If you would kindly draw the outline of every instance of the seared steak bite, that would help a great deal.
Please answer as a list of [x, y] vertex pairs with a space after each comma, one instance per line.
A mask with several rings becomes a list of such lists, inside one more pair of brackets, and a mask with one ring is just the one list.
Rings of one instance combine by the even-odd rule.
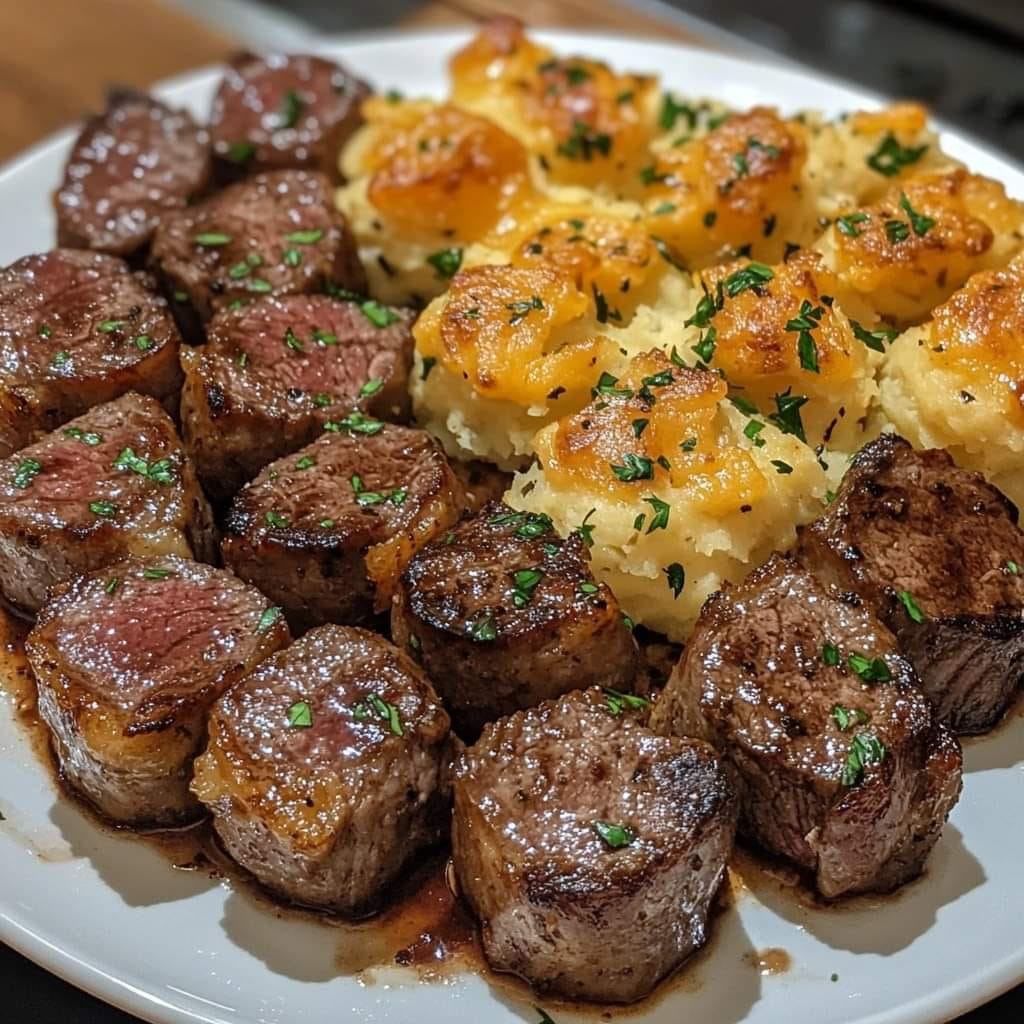
[[208, 199], [179, 212], [164, 216], [153, 240], [151, 258], [169, 291], [183, 294], [203, 323], [217, 310], [269, 295], [282, 296], [318, 292], [333, 286], [359, 293], [365, 291], [366, 279], [347, 220], [334, 207], [330, 186], [325, 176], [300, 169], [264, 173], [225, 188]]
[[270, 889], [293, 901], [354, 916], [372, 912], [386, 899], [388, 886], [416, 854], [440, 837], [447, 801], [442, 789], [449, 721], [427, 678], [404, 654], [378, 635], [357, 628], [324, 625], [266, 661], [222, 696], [210, 713], [208, 750], [196, 761], [194, 792], [213, 813], [215, 829], [231, 856]]
[[740, 831], [772, 853], [786, 857], [811, 874], [820, 893], [829, 898], [866, 891], [887, 892], [919, 874], [961, 789], [961, 757], [958, 742], [936, 719], [909, 663], [897, 653], [894, 638], [855, 595], [830, 591], [796, 561], [776, 555], [739, 585], [727, 587], [707, 601], [690, 642], [651, 715], [651, 727], [666, 734], [706, 737], [734, 770], [740, 797]]
[[266, 464], [314, 440], [328, 423], [352, 423], [356, 429], [376, 429], [364, 419], [403, 419], [408, 407], [406, 380], [412, 358], [411, 313], [373, 306], [369, 317], [357, 303], [336, 301], [320, 295], [265, 300], [239, 309], [226, 310], [210, 321], [207, 345], [181, 352], [186, 377], [182, 397], [182, 428], [202, 481], [213, 497], [227, 498]]
[[983, 733], [997, 722], [1019, 690], [1024, 672], [1024, 537], [1017, 525], [1017, 508], [977, 473], [959, 469], [945, 450], [915, 451], [903, 439], [888, 433], [865, 447], [850, 465], [835, 502], [800, 535], [801, 558], [824, 577], [861, 595], [897, 636], [902, 652], [916, 668], [923, 690], [937, 708], [939, 718], [960, 733]]
[[423, 431], [381, 423], [375, 433], [327, 432], [311, 445], [266, 467], [235, 499], [228, 514], [222, 552], [226, 563], [282, 606], [296, 630], [326, 622], [359, 623], [388, 608], [400, 574], [414, 552], [456, 522], [465, 504], [465, 495], [439, 444]]
[[210, 561], [217, 555], [210, 510], [170, 418], [153, 398], [131, 393], [94, 409], [0, 462], [0, 592], [9, 603], [24, 612], [35, 612], [43, 603], [50, 587], [75, 575], [109, 564], [131, 553], [143, 558], [174, 554]]
[[331, 60], [316, 56], [275, 54], [263, 57], [245, 53], [233, 60], [214, 97], [210, 118], [210, 130], [215, 155], [232, 167], [249, 171], [288, 167], [308, 167], [337, 178], [339, 150], [362, 122], [360, 107], [370, 88]]
[[194, 758], [205, 745], [207, 710], [224, 689], [290, 640], [283, 615], [256, 590], [229, 573], [173, 555], [147, 559], [129, 558], [62, 585], [41, 611], [25, 646], [37, 681], [40, 714], [51, 730], [62, 776], [112, 820], [128, 824], [178, 825], [200, 815], [201, 806], [189, 790]]
[[633, 712], [594, 689], [568, 695], [488, 724], [478, 742], [458, 756], [454, 770], [453, 858], [460, 889], [481, 922], [484, 951], [493, 968], [518, 974], [535, 986], [570, 998], [622, 1003], [640, 999], [706, 941], [708, 910], [724, 876], [735, 833], [737, 800], [713, 748], [701, 741], [659, 736], [632, 720]]
[[590, 576], [585, 545], [578, 535], [560, 539], [546, 515], [519, 512], [495, 502], [416, 554], [405, 569], [391, 613], [394, 641], [418, 658], [444, 699], [459, 732], [474, 737], [485, 722], [580, 687], [598, 685], [631, 692], [638, 666], [638, 650], [612, 592]]
[[182, 383], [178, 358], [179, 334], [164, 299], [156, 294], [149, 274], [132, 273], [122, 260], [99, 253], [61, 249], [26, 257], [0, 270], [0, 456], [5, 456], [91, 407], [133, 389], [166, 401], [176, 394]]
[[207, 135], [184, 110], [174, 110], [147, 95], [119, 90], [111, 95], [105, 112], [89, 120], [80, 132], [68, 160], [63, 181], [54, 197], [58, 226], [58, 245], [100, 250], [119, 255], [132, 254], [147, 244], [162, 216], [182, 208], [205, 189], [211, 175], [212, 161]]

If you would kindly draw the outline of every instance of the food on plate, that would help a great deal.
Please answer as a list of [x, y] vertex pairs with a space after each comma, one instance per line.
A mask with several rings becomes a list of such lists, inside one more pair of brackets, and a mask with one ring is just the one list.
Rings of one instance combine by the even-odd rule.
[[25, 647], [38, 683], [40, 715], [52, 732], [54, 749], [63, 778], [114, 822], [136, 825], [178, 825], [197, 818], [203, 810], [189, 790], [194, 757], [206, 746], [206, 713], [224, 689], [290, 640], [281, 610], [230, 573], [172, 554], [153, 558], [129, 557], [60, 585], [40, 611]]
[[373, 430], [378, 418], [403, 419], [408, 408], [406, 381], [411, 361], [410, 312], [384, 306], [372, 301], [339, 301], [322, 295], [263, 299], [240, 308], [222, 310], [207, 326], [207, 344], [181, 352], [185, 376], [181, 407], [184, 436], [204, 485], [216, 499], [229, 497], [266, 464], [311, 442], [330, 423], [332, 429]]
[[105, 112], [87, 121], [77, 138], [67, 161], [63, 181], [54, 195], [58, 246], [98, 250], [122, 256], [132, 255], [146, 246], [162, 218], [171, 211], [180, 210], [203, 193], [211, 178], [212, 162], [207, 134], [186, 111], [172, 109], [146, 94], [117, 90], [110, 95]]
[[974, 733], [988, 730], [1001, 718], [1024, 678], [1024, 583], [1018, 567], [1024, 563], [1024, 538], [1017, 524], [1017, 509], [979, 474], [958, 468], [946, 451], [914, 451], [904, 439], [887, 433], [856, 455], [832, 504], [801, 533], [800, 552], [805, 562], [844, 590], [857, 592], [898, 637], [900, 649], [917, 671], [922, 691], [934, 703], [939, 719], [958, 732]]
[[883, 416], [917, 448], [944, 448], [960, 466], [980, 472], [1019, 506], [1024, 504], [1024, 411], [1020, 381], [1024, 375], [1024, 256], [1017, 256], [1006, 268], [975, 273], [964, 286], [933, 311], [931, 319], [896, 338], [881, 374], [880, 399]]
[[496, 502], [423, 548], [411, 560], [402, 577], [392, 610], [392, 634], [396, 642], [421, 664], [442, 696], [460, 733], [474, 738], [484, 723], [584, 686], [606, 686], [618, 691], [632, 691], [638, 668], [638, 649], [613, 593], [590, 574], [585, 544], [580, 536], [559, 537], [548, 515], [520, 512]]
[[441, 838], [448, 798], [444, 786], [449, 720], [428, 679], [407, 656], [374, 632], [325, 624], [270, 658], [227, 691], [214, 705], [209, 718], [209, 747], [195, 763], [194, 792], [213, 814], [214, 827], [228, 852], [268, 888], [296, 902], [356, 917], [373, 911], [389, 896], [389, 886], [417, 854]]
[[287, 167], [305, 167], [333, 175], [337, 174], [337, 152], [361, 123], [360, 108], [371, 89], [332, 60], [313, 55], [276, 53], [265, 56], [243, 53], [234, 58], [219, 85], [212, 104], [209, 130], [214, 154], [233, 171], [251, 172]]
[[845, 286], [853, 291], [884, 320], [906, 324], [922, 320], [932, 308], [949, 297], [975, 271], [1004, 264], [1024, 245], [1024, 204], [1007, 198], [1004, 186], [991, 179], [958, 168], [948, 172], [914, 176], [900, 183], [875, 202], [844, 211], [817, 242], [828, 264]]
[[326, 622], [356, 624], [370, 621], [374, 612], [386, 611], [402, 570], [414, 552], [457, 521], [466, 503], [465, 494], [439, 444], [423, 431], [367, 420], [364, 433], [347, 430], [326, 433], [310, 445], [271, 464], [236, 495], [226, 519], [222, 550], [225, 563], [284, 609], [293, 628], [303, 629]]
[[168, 290], [181, 298], [202, 323], [218, 311], [243, 305], [265, 296], [281, 297], [322, 291], [329, 287], [362, 294], [367, 282], [348, 223], [332, 204], [328, 180], [319, 173], [302, 170], [276, 170], [257, 175], [227, 187], [199, 203], [162, 217], [152, 243], [150, 260]]
[[487, 726], [478, 742], [457, 758], [454, 770], [453, 858], [460, 889], [481, 923], [484, 952], [492, 967], [520, 975], [541, 990], [576, 999], [623, 1003], [641, 998], [707, 940], [707, 916], [731, 855], [736, 821], [736, 799], [726, 772], [711, 746], [699, 741], [658, 736], [633, 720], [632, 704], [606, 691], [589, 688], [511, 715]]
[[116, 257], [82, 250], [56, 249], [44, 254], [26, 256], [0, 270], [0, 456], [6, 456], [91, 407], [130, 391], [148, 394], [175, 407], [182, 379], [178, 356], [180, 337], [165, 300], [156, 294], [150, 275], [131, 272], [128, 265]]
[[650, 727], [665, 734], [702, 737], [716, 746], [738, 782], [741, 832], [769, 852], [787, 858], [810, 874], [819, 892], [828, 899], [857, 892], [888, 892], [918, 875], [961, 791], [961, 753], [956, 739], [936, 718], [909, 663], [898, 652], [895, 639], [854, 594], [829, 589], [794, 560], [775, 555], [740, 584], [726, 587], [707, 603], [685, 652], [652, 714]]
[[549, 516], [560, 533], [580, 530], [591, 545], [591, 564], [596, 577], [607, 583], [632, 619], [684, 641], [705, 599], [727, 579], [741, 579], [748, 567], [795, 540], [795, 523], [813, 517], [825, 493], [827, 480], [811, 449], [796, 433], [800, 409], [783, 401], [775, 413], [762, 414], [735, 394], [730, 401], [726, 382], [714, 372], [678, 365], [658, 350], [633, 358], [621, 378], [605, 373], [594, 379], [594, 399], [579, 412], [548, 426], [534, 439], [539, 461], [527, 471], [516, 475], [507, 500], [516, 509]]
[[147, 558], [173, 554], [211, 562], [217, 554], [211, 512], [171, 419], [155, 399], [131, 393], [95, 408], [0, 462], [0, 592], [5, 600], [24, 613], [34, 613], [43, 605], [50, 586], [131, 555]]

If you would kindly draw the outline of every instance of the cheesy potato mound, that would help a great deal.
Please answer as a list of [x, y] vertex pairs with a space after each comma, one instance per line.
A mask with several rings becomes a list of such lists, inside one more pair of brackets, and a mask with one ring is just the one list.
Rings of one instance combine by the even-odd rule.
[[946, 447], [961, 464], [980, 470], [1017, 501], [1023, 500], [1024, 389], [1024, 204], [945, 154], [922, 106], [908, 102], [828, 120], [813, 112], [786, 113], [764, 104], [745, 110], [664, 91], [653, 76], [621, 72], [590, 58], [560, 55], [528, 37], [517, 20], [493, 19], [450, 62], [450, 93], [444, 100], [382, 95], [365, 101], [365, 123], [344, 150], [338, 204], [354, 228], [375, 299], [419, 307], [411, 388], [415, 417], [457, 460], [481, 460], [516, 474], [505, 500], [521, 509], [548, 514], [562, 533], [578, 529], [591, 545], [593, 565], [636, 621], [684, 640], [706, 596], [794, 539], [796, 528], [816, 515], [856, 450], [883, 429], [897, 429], [916, 445]]

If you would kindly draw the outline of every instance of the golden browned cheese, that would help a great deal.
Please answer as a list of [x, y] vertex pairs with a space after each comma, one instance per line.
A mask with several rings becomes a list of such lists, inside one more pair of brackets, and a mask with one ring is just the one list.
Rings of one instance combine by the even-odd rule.
[[1016, 428], [1024, 426], [1024, 281], [1024, 256], [1016, 258], [1007, 268], [976, 274], [951, 298], [936, 309], [927, 331], [925, 344], [929, 347], [933, 363], [938, 367], [952, 372], [962, 380], [965, 390], [977, 399], [983, 396], [1003, 412]]
[[727, 385], [716, 373], [674, 365], [664, 353], [656, 350], [634, 358], [620, 381], [604, 378], [605, 387], [584, 410], [560, 420], [555, 430], [544, 431], [537, 437], [538, 455], [548, 479], [555, 487], [581, 487], [627, 501], [654, 490], [680, 489], [708, 515], [726, 514], [756, 501], [765, 493], [767, 482], [749, 455], [739, 447], [720, 443], [719, 405], [726, 397]]
[[373, 147], [364, 157], [371, 175], [367, 192], [370, 202], [400, 233], [442, 235], [461, 240], [475, 239], [489, 229], [515, 204], [530, 192], [527, 151], [519, 141], [491, 121], [449, 104], [391, 102], [378, 96], [364, 104], [365, 117], [379, 130]]
[[723, 254], [747, 245], [755, 259], [779, 259], [785, 247], [784, 225], [802, 204], [801, 174], [806, 157], [804, 130], [798, 122], [783, 120], [772, 108], [758, 107], [744, 113], [732, 114], [704, 136], [661, 151], [645, 175], [649, 183], [643, 194], [651, 232], [671, 244], [686, 263], [704, 266]]
[[532, 268], [488, 265], [463, 270], [453, 278], [448, 292], [431, 303], [418, 320], [413, 332], [420, 355], [438, 359], [448, 371], [467, 380], [481, 395], [525, 404], [542, 403], [553, 390], [576, 391], [589, 387], [596, 375], [595, 366], [611, 347], [605, 338], [584, 335], [562, 341], [559, 334], [585, 313], [591, 303], [570, 279], [546, 267]]
[[547, 267], [574, 281], [577, 288], [587, 294], [600, 294], [607, 302], [607, 312], [601, 317], [614, 322], [622, 320], [621, 305], [631, 305], [638, 290], [652, 275], [658, 258], [655, 248], [642, 222], [601, 213], [589, 213], [584, 207], [562, 213], [550, 211], [542, 218], [543, 223], [531, 226], [511, 257], [513, 265], [523, 267]]
[[576, 57], [562, 58], [527, 38], [520, 23], [504, 18], [484, 23], [478, 35], [451, 60], [452, 100], [471, 108], [490, 112], [523, 139], [530, 151], [540, 156], [553, 182], [605, 187], [630, 180], [643, 164], [646, 148], [654, 135], [657, 82], [654, 77], [616, 73], [601, 62]]
[[[843, 282], [863, 296], [882, 317], [905, 322], [922, 319], [938, 303], [954, 292], [973, 272], [984, 267], [987, 261], [1019, 246], [1024, 213], [1020, 204], [1008, 198], [1002, 184], [959, 168], [949, 172], [921, 175], [904, 180], [876, 203], [846, 210], [823, 239], [820, 247]], [[997, 251], [992, 247], [998, 235], [1001, 241]]]

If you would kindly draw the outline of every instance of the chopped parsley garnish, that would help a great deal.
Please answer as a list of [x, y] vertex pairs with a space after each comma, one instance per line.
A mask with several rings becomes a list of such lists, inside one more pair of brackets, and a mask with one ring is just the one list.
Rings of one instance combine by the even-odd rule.
[[265, 519], [268, 525], [274, 528], [286, 528], [289, 524], [290, 518], [272, 509], [265, 514]]
[[231, 235], [215, 232], [209, 232], [196, 235], [193, 239], [194, 243], [202, 247], [207, 248], [223, 247], [230, 244], [233, 239]]
[[659, 115], [659, 127], [665, 131], [671, 131], [681, 116], [686, 122], [687, 130], [692, 131], [696, 128], [697, 120], [697, 112], [693, 107], [684, 102], [677, 102], [671, 93], [667, 92], [663, 94], [662, 106]]
[[704, 293], [698, 302], [693, 315], [684, 321], [684, 326], [696, 326], [700, 328], [706, 328], [721, 307], [721, 290], [720, 287], [715, 298], [705, 289]]
[[382, 388], [384, 383], [382, 378], [376, 377], [367, 380], [360, 389], [358, 395], [360, 399], [369, 397], [379, 392]]
[[97, 500], [89, 503], [89, 510], [94, 514], [101, 517], [108, 518], [114, 516], [117, 511], [117, 506], [112, 502], [105, 500]]
[[164, 458], [151, 463], [137, 455], [131, 447], [125, 447], [113, 462], [113, 468], [120, 470], [129, 470], [161, 484], [172, 484], [176, 478], [169, 458]]
[[636, 438], [640, 437], [648, 425], [649, 420], [645, 418], [639, 418], [632, 421], [632, 428]]
[[300, 266], [302, 262], [302, 254], [297, 248], [288, 248], [282, 255], [282, 260], [287, 266], [294, 267]]
[[673, 267], [678, 270], [685, 273], [688, 269], [686, 265], [672, 250], [668, 244], [664, 240], [657, 236], [651, 235], [651, 240], [660, 256]]
[[490, 516], [486, 522], [490, 525], [517, 525], [513, 535], [521, 539], [535, 539], [544, 535], [553, 528], [553, 522], [548, 514], [540, 513], [519, 512], [500, 513]]
[[696, 448], [699, 440], [695, 437], [691, 437], [681, 442], [679, 446], [682, 452], [687, 453], [693, 452]]
[[605, 696], [608, 712], [613, 717], [618, 717], [626, 709], [637, 711], [642, 711], [650, 705], [650, 701], [637, 695], [625, 693], [608, 687], [601, 687]]
[[591, 161], [596, 153], [604, 157], [609, 156], [612, 146], [612, 140], [610, 135], [592, 130], [584, 121], [573, 121], [572, 131], [569, 137], [557, 147], [557, 153], [567, 159]]
[[704, 213], [702, 220], [705, 227], [710, 229], [714, 226], [717, 220], [717, 212], [713, 210], [709, 210]]
[[423, 382], [427, 379], [431, 371], [437, 363], [436, 357], [430, 356], [424, 356], [421, 361], [422, 365], [420, 378]]
[[529, 300], [520, 300], [509, 303], [507, 303], [505, 308], [512, 312], [513, 316], [507, 321], [510, 325], [515, 326], [522, 322], [533, 310], [541, 310], [545, 307], [539, 296], [533, 295]]
[[808, 397], [790, 394], [791, 389], [787, 388], [785, 393], [774, 395], [777, 411], [768, 415], [768, 419], [773, 423], [784, 433], [791, 434], [806, 444], [806, 437], [801, 417], [800, 409], [808, 402]]
[[713, 359], [716, 348], [717, 333], [716, 328], [712, 326], [707, 329], [706, 333], [702, 335], [697, 343], [691, 349], [703, 363], [708, 364]]
[[[367, 705], [380, 719], [386, 722], [391, 733], [400, 737], [404, 735], [404, 730], [400, 718], [398, 710], [396, 706], [384, 700], [378, 694], [370, 694], [367, 698], [365, 705], [357, 705], [356, 716], [360, 718], [368, 717], [366, 710]], [[361, 706], [364, 710], [363, 714], [358, 713]]]
[[892, 680], [892, 673], [885, 661], [878, 657], [870, 659], [856, 652], [848, 656], [847, 663], [850, 669], [865, 682], [888, 682]]
[[741, 412], [749, 416], [758, 415], [759, 411], [754, 403], [744, 396], [734, 393], [730, 393], [727, 397], [731, 404]]
[[290, 233], [285, 236], [286, 241], [290, 243], [302, 245], [311, 245], [320, 241], [324, 233], [322, 229], [316, 228], [317, 229], [300, 230]]
[[924, 236], [936, 223], [934, 219], [925, 215], [919, 213], [913, 209], [905, 192], [901, 192], [899, 204], [900, 208], [907, 214], [914, 232], [918, 236]]
[[811, 332], [818, 328], [824, 312], [824, 306], [814, 306], [809, 300], [804, 299], [801, 304], [798, 315], [790, 319], [785, 326], [786, 332], [798, 332], [798, 354], [801, 367], [809, 372], [820, 373], [817, 345]]
[[869, 220], [869, 214], [862, 211], [858, 211], [848, 215], [838, 217], [835, 222], [838, 231], [843, 234], [849, 237], [857, 237], [861, 234], [861, 230], [857, 225], [864, 223]]
[[1018, 563], [1012, 560], [1007, 560], [1004, 564], [1004, 571], [1010, 575], [1020, 575], [1020, 569]]
[[916, 147], [903, 147], [890, 130], [885, 136], [874, 152], [866, 158], [867, 165], [873, 170], [887, 177], [898, 175], [903, 168], [917, 162], [929, 148], [927, 144]]
[[315, 458], [307, 455], [299, 459], [295, 464], [295, 469], [302, 471], [313, 467], [316, 463]]
[[904, 590], [899, 593], [899, 600], [906, 610], [911, 620], [917, 623], [923, 623], [926, 617], [925, 615], [909, 591]]
[[37, 327], [37, 336], [44, 340], [50, 338], [52, 334], [52, 329], [46, 324], [42, 324]]
[[42, 470], [42, 464], [37, 460], [29, 458], [20, 461], [18, 465], [12, 480], [13, 486], [20, 489], [24, 489], [28, 487], [32, 481]]
[[137, 348], [142, 351], [148, 351], [152, 346], [152, 339], [147, 335], [143, 334], [136, 337], [134, 341]]
[[855, 320], [850, 321], [855, 338], [872, 350], [884, 353], [886, 341], [891, 344], [898, 334], [895, 330], [880, 328], [873, 331], [868, 330]]
[[287, 710], [287, 717], [288, 725], [293, 728], [308, 728], [312, 726], [313, 721], [312, 714], [312, 710], [308, 702], [302, 701], [297, 701], [290, 706]]
[[51, 367], [59, 367], [65, 365], [70, 360], [71, 355], [68, 349], [62, 349], [54, 355], [51, 361]]
[[535, 589], [544, 576], [544, 571], [537, 569], [526, 569], [513, 572], [513, 580], [515, 587], [512, 598], [514, 606], [518, 608], [524, 608], [531, 600]]
[[854, 725], [865, 725], [869, 720], [869, 716], [861, 709], [855, 709], [836, 704], [831, 710], [831, 716], [840, 731], [845, 732]]
[[623, 465], [609, 464], [613, 474], [620, 480], [624, 482], [632, 482], [653, 479], [653, 463], [651, 459], [631, 453], [626, 453], [623, 458]]
[[781, 475], [787, 475], [793, 473], [793, 467], [789, 464], [782, 460], [774, 459], [770, 462], [775, 468], [777, 473]]
[[651, 212], [656, 216], [665, 215], [673, 212], [677, 209], [676, 204], [669, 201], [663, 201]]
[[642, 500], [651, 505], [654, 514], [646, 532], [649, 534], [659, 529], [666, 529], [669, 521], [670, 510], [671, 506], [667, 503], [654, 496], [648, 496]]
[[269, 293], [272, 289], [272, 285], [264, 279], [260, 278], [253, 278], [248, 283], [249, 290], [261, 293]]
[[595, 524], [589, 523], [590, 517], [596, 513], [596, 508], [592, 508], [588, 512], [581, 523], [574, 531], [579, 534], [584, 544], [587, 548], [591, 548], [594, 542], [593, 535]]
[[840, 659], [840, 653], [838, 647], [834, 644], [830, 642], [826, 642], [823, 646], [821, 655], [822, 661], [826, 666], [835, 667], [839, 665]]
[[866, 733], [860, 733], [853, 737], [850, 749], [842, 769], [841, 780], [842, 785], [849, 787], [859, 785], [863, 780], [866, 767], [870, 764], [881, 763], [887, 754], [884, 747], [874, 734]]
[[282, 615], [282, 608], [278, 606], [269, 606], [262, 613], [254, 631], [258, 634], [263, 634], [270, 630]]
[[616, 322], [621, 321], [622, 317], [621, 312], [617, 309], [610, 307], [603, 293], [592, 282], [592, 291], [595, 303], [597, 321], [603, 324], [611, 320]]
[[172, 570], [160, 567], [145, 567], [142, 574], [144, 579], [159, 580], [163, 580], [168, 578], [173, 575]]
[[69, 427], [64, 430], [65, 435], [90, 446], [95, 446], [101, 444], [103, 439], [101, 434], [90, 431], [84, 431], [80, 428], [76, 427]]
[[292, 327], [287, 327], [284, 337], [284, 344], [290, 349], [301, 352], [304, 351], [304, 344], [295, 333]]
[[289, 129], [295, 126], [301, 114], [304, 104], [302, 97], [294, 90], [288, 90], [283, 97], [281, 108], [278, 115], [278, 122], [276, 126], [279, 129]]
[[597, 383], [591, 390], [591, 396], [595, 398], [599, 396], [605, 396], [629, 398], [633, 397], [633, 393], [632, 389], [618, 386], [618, 378], [606, 371], [601, 374]]
[[226, 158], [230, 161], [237, 164], [243, 164], [252, 159], [255, 154], [255, 146], [251, 141], [245, 140], [230, 144], [225, 154]]
[[120, 585], [121, 581], [120, 577], [112, 577], [105, 582], [104, 591], [107, 595], [112, 596], [116, 591]]
[[365, 317], [377, 328], [384, 328], [399, 321], [399, 315], [387, 307], [381, 305], [373, 300], [366, 300], [360, 304], [360, 308]]
[[314, 328], [311, 333], [312, 339], [317, 343], [326, 346], [332, 346], [338, 344], [338, 339], [336, 334], [322, 330], [318, 328]]
[[679, 562], [672, 563], [663, 570], [666, 576], [669, 587], [672, 591], [675, 599], [677, 600], [685, 585], [685, 569]]
[[461, 266], [463, 258], [463, 249], [456, 247], [437, 251], [427, 256], [427, 261], [435, 270], [438, 277], [444, 280], [452, 278], [457, 273]]
[[112, 333], [121, 329], [123, 325], [123, 321], [113, 320], [105, 320], [99, 325], [98, 330], [102, 333]]
[[335, 520], [331, 518], [327, 518], [320, 520], [318, 524], [321, 528], [328, 529], [335, 525]]
[[354, 411], [338, 422], [329, 421], [324, 424], [324, 431], [339, 432], [344, 430], [354, 434], [374, 435], [384, 430], [384, 423], [359, 411]]
[[540, 1018], [537, 1024], [555, 1024], [555, 1022], [543, 1008], [538, 1006], [534, 1006], [533, 1009], [538, 1013]]
[[758, 420], [750, 419], [746, 425], [743, 432], [745, 437], [752, 441], [755, 447], [759, 448], [764, 446], [766, 441], [758, 435], [765, 429], [765, 424]]
[[752, 262], [748, 265], [734, 272], [725, 278], [723, 284], [726, 292], [731, 299], [748, 289], [757, 289], [774, 278], [774, 273], [770, 267], [757, 262]]
[[578, 593], [587, 597], [591, 597], [599, 592], [599, 588], [597, 584], [590, 582], [582, 582], [577, 586]]
[[592, 824], [592, 828], [604, 843], [611, 849], [617, 849], [630, 846], [635, 840], [636, 835], [630, 828], [598, 820], [594, 820]]
[[891, 243], [895, 244], [906, 240], [910, 234], [910, 228], [906, 222], [896, 219], [890, 219], [885, 222], [885, 229], [887, 237]]
[[470, 635], [473, 640], [479, 642], [489, 642], [495, 640], [497, 636], [497, 629], [493, 616], [489, 614], [483, 614], [475, 619], [470, 625]]

